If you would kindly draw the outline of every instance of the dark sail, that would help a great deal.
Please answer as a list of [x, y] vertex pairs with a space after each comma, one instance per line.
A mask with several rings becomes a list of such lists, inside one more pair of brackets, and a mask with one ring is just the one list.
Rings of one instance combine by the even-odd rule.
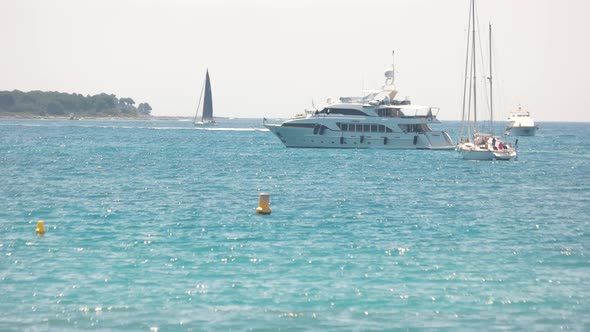
[[208, 120], [212, 120], [213, 118], [213, 112], [212, 99], [211, 86], [208, 71], [207, 71], [206, 75], [205, 90], [203, 106], [203, 114], [202, 119], [203, 121]]

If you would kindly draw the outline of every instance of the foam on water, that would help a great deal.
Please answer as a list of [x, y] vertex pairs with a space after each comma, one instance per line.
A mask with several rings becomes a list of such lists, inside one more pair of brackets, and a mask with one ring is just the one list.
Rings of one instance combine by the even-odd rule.
[[[430, 330], [587, 330], [590, 325], [590, 264], [588, 258], [590, 199], [590, 124], [544, 123], [538, 137], [520, 138], [518, 162], [464, 162], [452, 151], [411, 151], [286, 149], [274, 135], [262, 131], [261, 120], [233, 120], [221, 126], [232, 130], [197, 130], [187, 121], [110, 121], [0, 120], [0, 295], [0, 331], [124, 330], [244, 330], [248, 329], [353, 330], [425, 329]], [[260, 191], [271, 193], [272, 216], [261, 216], [254, 213]], [[47, 232], [41, 239], [33, 232], [38, 219], [45, 220]], [[454, 131], [458, 123], [445, 123]]]

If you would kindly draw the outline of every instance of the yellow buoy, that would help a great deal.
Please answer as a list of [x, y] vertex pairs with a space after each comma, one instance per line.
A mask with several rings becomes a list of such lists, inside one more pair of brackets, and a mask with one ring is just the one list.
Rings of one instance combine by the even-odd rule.
[[266, 215], [271, 213], [272, 211], [270, 207], [269, 208], [270, 202], [269, 193], [261, 193], [259, 196], [259, 205], [256, 209], [257, 214], [264, 214]]
[[45, 232], [44, 226], [44, 222], [41, 220], [39, 220], [37, 224], [37, 226], [35, 231], [39, 236], [43, 236]]

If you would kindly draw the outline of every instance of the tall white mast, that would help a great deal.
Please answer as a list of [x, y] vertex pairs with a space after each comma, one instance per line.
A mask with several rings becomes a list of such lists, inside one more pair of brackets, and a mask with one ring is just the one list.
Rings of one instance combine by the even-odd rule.
[[493, 89], [492, 80], [492, 72], [493, 74], [492, 67], [492, 32], [491, 23], [489, 23], [489, 49], [490, 47], [489, 54], [489, 58], [490, 64], [489, 62], [490, 72], [489, 78], [490, 90], [490, 119], [491, 133], [492, 135], [494, 131], [494, 127], [493, 118], [494, 120], [493, 111], [493, 97], [492, 93]]
[[475, 0], [472, 0], [472, 65], [473, 87], [473, 96], [474, 118], [474, 129], [476, 133], [478, 131], [477, 122], [477, 100], [476, 96], [477, 92], [476, 85], [477, 78], [476, 73], [476, 48], [475, 26], [476, 22], [475, 18]]

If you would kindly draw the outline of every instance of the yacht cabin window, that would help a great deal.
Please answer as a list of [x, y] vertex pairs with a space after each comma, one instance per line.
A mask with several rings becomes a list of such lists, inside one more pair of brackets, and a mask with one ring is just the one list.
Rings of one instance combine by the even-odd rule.
[[383, 125], [377, 124], [364, 124], [342, 123], [337, 123], [337, 125], [341, 131], [353, 132], [366, 133], [388, 133], [393, 132], [393, 130]]
[[325, 108], [318, 113], [320, 114], [332, 114], [347, 115], [368, 116], [367, 114], [360, 110], [355, 109], [343, 108]]
[[425, 124], [399, 124], [400, 129], [405, 132], [429, 132], [431, 131], [429, 127]]
[[403, 117], [404, 115], [404, 113], [398, 108], [380, 108], [382, 109], [377, 109], [377, 113], [379, 117]]

